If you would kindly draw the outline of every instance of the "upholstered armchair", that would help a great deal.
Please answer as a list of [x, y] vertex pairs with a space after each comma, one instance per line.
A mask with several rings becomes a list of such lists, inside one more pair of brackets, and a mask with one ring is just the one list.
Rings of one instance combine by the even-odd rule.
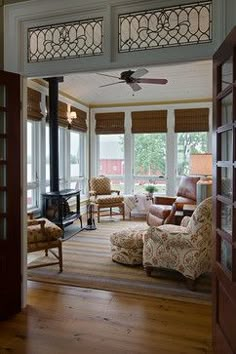
[[[59, 270], [61, 273], [63, 269], [62, 252], [62, 242], [61, 238], [63, 235], [63, 230], [55, 224], [45, 218], [35, 219], [34, 220], [32, 214], [29, 214], [28, 217], [27, 235], [28, 253], [33, 252], [44, 250], [47, 257], [48, 255], [48, 250], [54, 256], [56, 260], [51, 262], [47, 262], [34, 264], [28, 264], [28, 269], [59, 264]], [[58, 248], [58, 253], [55, 253], [53, 249]]]
[[147, 274], [150, 276], [153, 268], [163, 268], [175, 270], [181, 273], [189, 280], [188, 284], [194, 286], [194, 281], [202, 274], [211, 271], [212, 236], [212, 198], [208, 198], [198, 205], [191, 217], [184, 217], [180, 226], [178, 225], [167, 224], [156, 227], [154, 226], [150, 227], [144, 237], [143, 260], [143, 264]]
[[149, 209], [147, 216], [147, 222], [149, 226], [158, 226], [164, 224], [175, 223], [175, 215], [176, 211], [181, 211], [186, 203], [187, 204], [196, 205], [196, 185], [199, 180], [199, 177], [182, 176], [180, 182], [176, 195], [176, 196], [172, 197], [164, 196], [158, 196], [154, 198], [154, 203]]
[[110, 216], [112, 216], [112, 208], [117, 207], [123, 216], [123, 220], [125, 218], [124, 205], [124, 200], [123, 196], [120, 196], [120, 191], [111, 189], [111, 183], [110, 179], [104, 176], [97, 176], [99, 177], [94, 177], [90, 180], [89, 184], [90, 192], [89, 190], [90, 199], [90, 203], [92, 203], [96, 206], [97, 210], [97, 221], [100, 222], [100, 211], [103, 209], [110, 209]]

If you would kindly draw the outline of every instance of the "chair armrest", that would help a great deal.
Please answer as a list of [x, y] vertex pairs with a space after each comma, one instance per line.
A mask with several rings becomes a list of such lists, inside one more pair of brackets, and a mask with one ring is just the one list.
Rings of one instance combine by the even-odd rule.
[[90, 192], [89, 190], [89, 195], [92, 196], [96, 196], [97, 194], [95, 191], [91, 190]]
[[151, 243], [153, 248], [157, 248], [161, 245], [170, 248], [170, 247], [175, 249], [180, 248], [180, 249], [187, 248], [189, 249], [193, 247], [194, 243], [191, 239], [191, 233], [187, 232], [183, 232], [183, 230], [181, 226], [179, 231], [178, 233], [176, 228], [176, 232], [171, 232], [167, 230], [168, 225], [163, 225], [160, 227], [156, 227], [154, 226], [150, 227], [148, 231], [144, 237], [144, 244]]
[[190, 216], [186, 216], [181, 220], [181, 224], [180, 225], [184, 227], [187, 227], [191, 218]]
[[39, 220], [36, 219], [32, 220], [28, 220], [27, 222], [28, 226], [32, 226], [39, 225], [44, 226], [46, 222], [45, 220]]
[[32, 220], [33, 218], [33, 212], [27, 212], [27, 214], [28, 220]]
[[171, 205], [175, 202], [176, 198], [177, 197], [161, 196], [155, 196], [154, 199], [154, 204], [169, 205]]
[[33, 220], [29, 220], [27, 221], [28, 227], [31, 226], [35, 226], [40, 225], [40, 229], [42, 234], [45, 235], [45, 225], [46, 221], [44, 220], [39, 220], [35, 219]]
[[119, 190], [118, 190], [111, 190], [111, 193], [117, 193], [119, 196], [120, 192]]

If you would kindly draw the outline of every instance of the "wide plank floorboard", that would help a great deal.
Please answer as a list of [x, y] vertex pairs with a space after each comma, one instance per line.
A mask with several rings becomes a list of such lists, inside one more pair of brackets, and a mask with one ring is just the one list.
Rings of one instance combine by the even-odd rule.
[[76, 353], [87, 354], [187, 354], [212, 354], [211, 339], [211, 306], [206, 304], [195, 304], [187, 302], [143, 296], [80, 288], [54, 285], [45, 283], [28, 282], [28, 306], [23, 312], [11, 319], [0, 323], [0, 353], [39, 354], [45, 353], [52, 354], [72, 354]]

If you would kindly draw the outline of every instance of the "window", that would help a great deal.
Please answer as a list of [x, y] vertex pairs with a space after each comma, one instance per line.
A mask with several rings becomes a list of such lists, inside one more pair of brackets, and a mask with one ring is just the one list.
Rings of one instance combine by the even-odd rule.
[[110, 134], [106, 135], [102, 133], [99, 137], [99, 149], [98, 170], [100, 175], [104, 175], [110, 178], [112, 182], [112, 188], [117, 190], [124, 191], [124, 134]]
[[[156, 188], [156, 193], [160, 195], [175, 195], [176, 187], [178, 183], [179, 176], [189, 174], [189, 158], [191, 153], [203, 153], [211, 151], [210, 138], [210, 125], [209, 121], [210, 113], [210, 108], [206, 107], [188, 108], [174, 109], [170, 106], [169, 110], [164, 108], [142, 111], [126, 108], [127, 112], [94, 113], [96, 122], [95, 129], [98, 144], [97, 165], [97, 175], [102, 174], [108, 176], [112, 181], [114, 186], [126, 194], [136, 194], [146, 192], [145, 186], [153, 183]], [[120, 121], [116, 116], [119, 113]]]
[[166, 194], [166, 182], [165, 178], [166, 174], [166, 133], [152, 133], [150, 134], [134, 134], [134, 193], [140, 193], [145, 192], [145, 187], [149, 184], [154, 184], [156, 188], [156, 192], [159, 194]]
[[187, 175], [189, 174], [189, 166], [190, 154], [195, 153], [203, 153], [208, 151], [208, 133], [206, 132], [192, 132], [188, 133], [178, 133], [177, 136], [177, 174], [178, 176]]
[[39, 184], [39, 161], [38, 154], [39, 146], [38, 148], [39, 141], [38, 136], [40, 123], [36, 121], [27, 121], [27, 208], [33, 208], [38, 206]]
[[81, 194], [85, 194], [86, 189], [85, 176], [85, 163], [84, 152], [85, 134], [81, 132], [71, 130], [70, 133], [70, 174], [69, 178], [70, 182], [70, 188], [75, 189], [79, 189], [81, 190]]

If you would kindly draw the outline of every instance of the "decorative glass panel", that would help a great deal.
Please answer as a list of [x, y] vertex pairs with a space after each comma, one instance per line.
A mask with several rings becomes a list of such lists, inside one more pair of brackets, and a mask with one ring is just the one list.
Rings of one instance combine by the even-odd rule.
[[6, 160], [6, 139], [2, 138], [0, 138], [0, 161], [2, 160]]
[[232, 251], [231, 246], [226, 240], [222, 240], [221, 243], [221, 264], [227, 269], [231, 272], [232, 270]]
[[227, 86], [233, 82], [233, 72], [232, 57], [230, 57], [230, 59], [223, 64], [222, 67], [222, 90], [224, 90]]
[[74, 58], [101, 55], [103, 52], [103, 18], [96, 18], [79, 21], [69, 22], [30, 28], [28, 30], [28, 62], [37, 62], [55, 60], [69, 58]]
[[4, 165], [0, 165], [0, 187], [5, 187], [6, 185], [6, 166]]
[[221, 229], [226, 232], [230, 234], [232, 234], [232, 206], [230, 205], [225, 204], [221, 203]]
[[1, 85], [0, 86], [0, 106], [5, 107], [6, 103], [6, 97], [5, 86]]
[[228, 198], [232, 198], [232, 168], [221, 168], [221, 195], [224, 196]]
[[221, 125], [222, 125], [233, 122], [232, 121], [232, 111], [233, 97], [232, 92], [229, 96], [228, 94], [223, 100], [222, 98], [221, 107]]
[[221, 134], [221, 161], [232, 161], [232, 131], [226, 131]]
[[6, 192], [2, 191], [0, 193], [0, 213], [6, 213]]
[[129, 52], [150, 49], [194, 44], [212, 42], [212, 1], [202, 1], [202, 2], [156, 9], [152, 10], [129, 13], [119, 15], [119, 52]]
[[7, 238], [6, 231], [7, 227], [6, 220], [5, 218], [0, 218], [0, 240], [5, 240]]

